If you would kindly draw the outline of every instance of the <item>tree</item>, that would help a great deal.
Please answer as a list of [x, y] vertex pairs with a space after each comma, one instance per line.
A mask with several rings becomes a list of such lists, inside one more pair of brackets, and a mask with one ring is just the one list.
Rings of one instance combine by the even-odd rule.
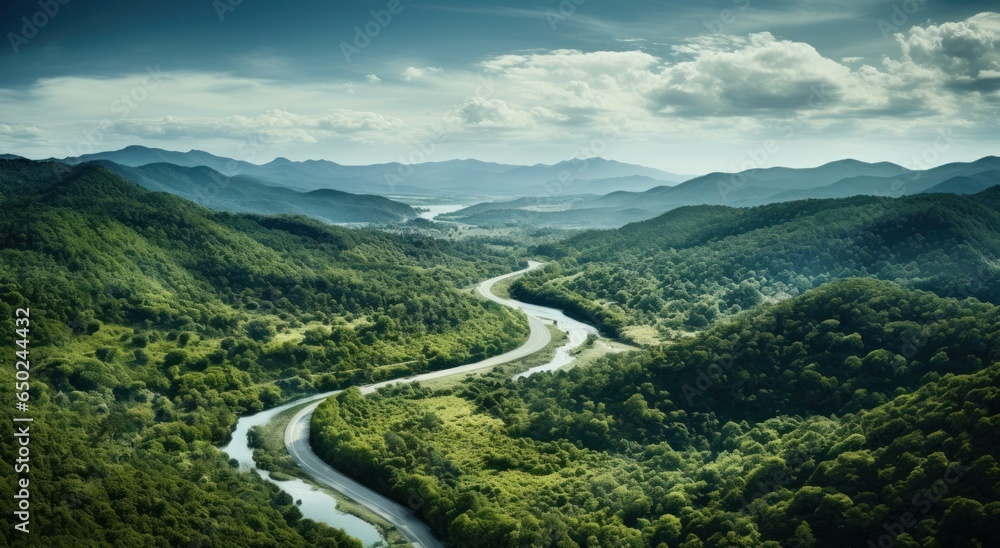
[[802, 521], [796, 529], [794, 535], [789, 542], [789, 546], [796, 548], [812, 548], [815, 544], [815, 539], [812, 533], [812, 530], [807, 521]]
[[246, 332], [248, 337], [255, 341], [265, 343], [271, 341], [276, 334], [274, 327], [265, 320], [255, 319], [247, 323], [246, 328]]

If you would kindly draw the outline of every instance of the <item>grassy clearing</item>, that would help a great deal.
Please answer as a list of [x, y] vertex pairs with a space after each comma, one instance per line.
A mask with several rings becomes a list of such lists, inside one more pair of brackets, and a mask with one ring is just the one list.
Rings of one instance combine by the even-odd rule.
[[512, 298], [509, 292], [510, 285], [519, 277], [515, 276], [498, 281], [491, 287], [491, 292], [498, 297], [506, 299], [510, 299]]

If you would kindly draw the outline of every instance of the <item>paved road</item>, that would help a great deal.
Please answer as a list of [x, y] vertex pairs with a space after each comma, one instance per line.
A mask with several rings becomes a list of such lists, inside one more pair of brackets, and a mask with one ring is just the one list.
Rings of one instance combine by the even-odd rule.
[[[302, 409], [292, 418], [285, 431], [285, 445], [292, 458], [315, 480], [344, 494], [385, 519], [398, 528], [415, 547], [421, 548], [442, 547], [441, 543], [434, 537], [428, 526], [412, 514], [409, 509], [361, 484], [331, 467], [314, 454], [309, 443], [309, 429], [313, 412], [325, 397]], [[527, 313], [530, 329], [528, 340], [521, 346], [504, 354], [478, 362], [444, 370], [362, 386], [360, 390], [364, 394], [369, 394], [381, 387], [395, 383], [423, 381], [487, 368], [519, 359], [539, 351], [549, 344], [551, 336], [545, 324], [533, 315]], [[491, 293], [492, 286], [500, 281], [540, 267], [543, 263], [531, 261], [528, 268], [484, 281], [477, 286], [477, 291], [485, 298], [510, 307], [520, 309], [522, 303], [497, 297]]]

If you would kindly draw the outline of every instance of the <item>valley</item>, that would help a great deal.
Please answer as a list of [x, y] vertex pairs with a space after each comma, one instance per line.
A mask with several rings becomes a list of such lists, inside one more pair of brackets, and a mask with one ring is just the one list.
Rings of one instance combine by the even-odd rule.
[[[234, 178], [231, 187], [244, 189], [207, 209], [184, 198], [225, 178], [196, 167], [86, 163], [78, 165], [11, 159], [0, 161], [2, 201], [0, 300], [5, 311], [31, 304], [38, 343], [32, 379], [37, 420], [60, 427], [62, 451], [48, 432], [33, 433], [43, 498], [59, 490], [87, 499], [100, 514], [36, 512], [51, 545], [102, 522], [100, 542], [192, 541], [223, 544], [360, 545], [482, 546], [596, 546], [809, 545], [817, 540], [859, 546], [880, 538], [879, 527], [909, 510], [910, 494], [949, 477], [948, 492], [895, 541], [996, 542], [992, 517], [1000, 469], [992, 458], [997, 394], [999, 189], [965, 181], [956, 192], [795, 200], [753, 206], [692, 205], [612, 230], [569, 230], [545, 226], [477, 227], [455, 218], [462, 205], [429, 195], [377, 202], [402, 213], [353, 228], [336, 226], [312, 208], [331, 207], [305, 194], [305, 209], [281, 210], [244, 200], [259, 182]], [[185, 515], [169, 505], [166, 492], [186, 492]], [[346, 195], [336, 207], [363, 213], [369, 207]]]
[[1000, 548], [1000, 13], [995, 2], [718, 0], [680, 1], [302, 2], [9, 0], [0, 5], [9, 47], [0, 53], [0, 386], [0, 513], [6, 516], [0, 547], [313, 548]]

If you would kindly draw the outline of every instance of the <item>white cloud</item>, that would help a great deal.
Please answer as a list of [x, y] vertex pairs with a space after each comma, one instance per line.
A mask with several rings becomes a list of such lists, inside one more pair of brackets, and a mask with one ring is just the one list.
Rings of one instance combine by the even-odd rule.
[[[481, 67], [515, 85], [505, 86], [503, 98], [510, 109], [533, 114], [535, 121], [583, 126], [616, 117], [626, 121], [632, 131], [664, 129], [644, 119], [652, 111], [675, 127], [693, 121], [705, 129], [712, 117], [725, 117], [732, 127], [754, 127], [773, 119], [794, 116], [800, 124], [819, 128], [847, 122], [860, 127], [893, 127], [897, 131], [912, 129], [915, 125], [974, 124], [997, 114], [992, 101], [973, 98], [966, 91], [994, 92], [1000, 85], [1000, 15], [985, 12], [962, 22], [914, 27], [907, 36], [899, 35], [900, 55], [884, 58], [880, 68], [864, 62], [862, 57], [849, 57], [838, 61], [825, 57], [810, 44], [779, 39], [767, 32], [746, 36], [704, 35], [672, 47], [674, 59], [661, 59], [642, 51], [620, 52], [584, 52], [569, 50], [498, 56], [481, 63]], [[542, 107], [555, 116], [538, 116], [535, 109]], [[757, 121], [748, 125], [739, 119]]]
[[30, 125], [11, 125], [0, 122], [0, 138], [4, 139], [19, 140], [17, 139], [34, 140], [41, 139], [44, 135], [44, 131], [37, 127]]
[[896, 39], [902, 50], [901, 68], [908, 64], [937, 71], [946, 80], [945, 84], [952, 87], [973, 91], [990, 92], [1000, 90], [1000, 79], [995, 75], [1000, 69], [1000, 13], [984, 12], [964, 21], [924, 27], [914, 26], [907, 35], [897, 34]]
[[[0, 87], [4, 116], [0, 129], [0, 143], [24, 144], [10, 151], [45, 150], [37, 155], [58, 154], [67, 143], [79, 143], [105, 119], [110, 124], [94, 147], [101, 150], [141, 141], [171, 148], [214, 147], [218, 153], [232, 156], [241, 144], [262, 134], [270, 142], [264, 154], [329, 156], [333, 150], [353, 161], [395, 159], [396, 150], [427, 139], [425, 134], [443, 131], [448, 139], [436, 139], [440, 155], [470, 156], [487, 147], [522, 154], [574, 150], [613, 127], [620, 138], [616, 150], [655, 150], [736, 147], [737, 153], [774, 135], [775, 124], [790, 117], [796, 121], [796, 143], [811, 137], [849, 143], [884, 143], [886, 134], [905, 140], [940, 127], [966, 128], [981, 135], [997, 133], [1000, 98], [1000, 14], [985, 13], [957, 23], [918, 25], [897, 37], [898, 50], [882, 59], [828, 58], [809, 44], [781, 39], [767, 32], [742, 36], [708, 35], [677, 44], [659, 56], [646, 51], [582, 51], [565, 49], [498, 55], [466, 68], [448, 66], [446, 79], [438, 66], [409, 66], [396, 78], [381, 79], [374, 72], [365, 76], [362, 92], [351, 94], [356, 84], [239, 77], [228, 73], [170, 72], [125, 110], [123, 99], [142, 87], [144, 74], [110, 78], [61, 77], [42, 80], [22, 91]], [[378, 68], [381, 74], [399, 74], [398, 69]]]
[[758, 33], [728, 44], [702, 44], [689, 49], [695, 59], [667, 66], [657, 77], [657, 82], [650, 91], [650, 98], [658, 112], [683, 116], [728, 116], [796, 110], [807, 106], [811, 98], [821, 91], [826, 97], [823, 102], [840, 100], [852, 83], [850, 69], [821, 55], [809, 44], [777, 39], [769, 33]]
[[487, 99], [476, 97], [463, 105], [459, 111], [462, 122], [468, 126], [480, 128], [521, 129], [534, 126], [534, 122], [530, 114], [513, 110], [503, 100], [495, 99]]
[[420, 68], [411, 66], [404, 70], [401, 76], [403, 80], [409, 82], [420, 78], [428, 74], [438, 73], [443, 71], [443, 69], [436, 67], [424, 67]]
[[623, 52], [601, 51], [586, 53], [576, 50], [555, 50], [550, 52], [526, 55], [503, 55], [480, 63], [487, 70], [493, 72], [502, 72], [508, 76], [523, 78], [531, 78], [541, 76], [557, 76], [578, 78], [601, 75], [615, 75], [633, 70], [646, 69], [657, 62], [656, 57], [641, 51], [627, 51]]
[[495, 78], [500, 79], [501, 98], [513, 109], [521, 111], [539, 121], [555, 125], [546, 128], [549, 133], [577, 132], [588, 126], [604, 126], [613, 118], [642, 120], [641, 125], [650, 117], [635, 89], [649, 83], [659, 59], [642, 51], [612, 52], [608, 51], [584, 52], [573, 50], [556, 50], [551, 52], [522, 55], [504, 55], [482, 62], [481, 66]]

